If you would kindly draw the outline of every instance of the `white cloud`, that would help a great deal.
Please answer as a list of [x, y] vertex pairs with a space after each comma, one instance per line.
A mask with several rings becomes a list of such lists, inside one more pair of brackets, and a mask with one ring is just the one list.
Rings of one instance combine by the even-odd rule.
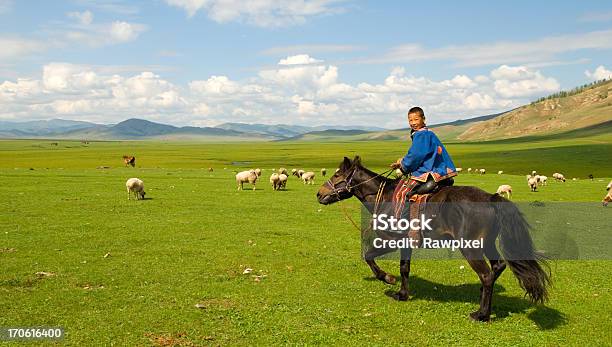
[[553, 78], [543, 76], [539, 71], [535, 71], [524, 66], [519, 66], [511, 67], [506, 65], [502, 65], [491, 72], [491, 76], [494, 80], [494, 89], [499, 95], [505, 98], [510, 98], [531, 97], [555, 92], [560, 90], [560, 84]]
[[588, 71], [585, 71], [585, 75], [589, 78], [593, 80], [612, 79], [612, 71], [608, 70], [604, 66], [600, 65], [592, 72]]
[[38, 117], [54, 118], [65, 115], [71, 118], [109, 123], [120, 121], [128, 117], [138, 117], [184, 125], [208, 125], [231, 121], [236, 122], [287, 123], [316, 125], [338, 123], [339, 118], [348, 124], [374, 124], [391, 127], [405, 126], [404, 113], [411, 107], [417, 105], [425, 108], [430, 124], [475, 115], [500, 112], [530, 101], [529, 97], [558, 89], [558, 83], [540, 72], [521, 66], [500, 66], [490, 72], [490, 77], [482, 76], [457, 75], [438, 81], [422, 76], [409, 75], [404, 67], [396, 66], [378, 83], [343, 83], [338, 68], [306, 54], [287, 57], [279, 61], [276, 69], [267, 69], [245, 80], [234, 80], [227, 76], [219, 75], [200, 80], [193, 80], [183, 87], [172, 84], [158, 74], [146, 71], [135, 73], [120, 68], [87, 66], [62, 63], [51, 63], [44, 66], [40, 80], [32, 79], [21, 79], [0, 83], [0, 119]]
[[463, 45], [454, 45], [436, 48], [424, 47], [419, 44], [411, 43], [401, 45], [394, 47], [381, 56], [355, 60], [358, 63], [403, 63], [417, 61], [447, 60], [453, 61], [455, 65], [463, 67], [508, 64], [522, 64], [540, 62], [550, 62], [557, 54], [592, 49], [612, 49], [612, 30], [603, 30], [584, 33], [544, 37], [539, 39], [524, 41], [503, 41], [487, 43]]
[[90, 25], [93, 21], [93, 14], [88, 9], [87, 11], [81, 12], [69, 12], [67, 15], [68, 17], [76, 19], [81, 25]]
[[336, 6], [337, 1], [331, 0], [266, 0], [250, 1], [228, 0], [165, 0], [168, 5], [180, 8], [186, 11], [189, 17], [193, 17], [198, 11], [205, 11], [209, 18], [217, 22], [222, 23], [234, 21], [242, 22], [261, 27], [275, 27], [301, 24], [305, 22], [308, 17], [342, 12], [343, 8]]
[[45, 50], [47, 48], [47, 44], [43, 42], [36, 40], [19, 38], [11, 37], [0, 37], [0, 61], [7, 60], [13, 60], [25, 56], [38, 52]]
[[138, 36], [143, 30], [142, 26], [121, 21], [114, 21], [110, 26], [110, 33], [111, 37], [115, 39], [117, 43], [118, 42], [124, 42], [131, 41], [137, 38]]

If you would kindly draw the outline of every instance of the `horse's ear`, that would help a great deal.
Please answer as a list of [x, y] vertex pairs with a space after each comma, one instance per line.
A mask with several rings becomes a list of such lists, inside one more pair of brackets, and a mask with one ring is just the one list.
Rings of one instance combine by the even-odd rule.
[[352, 164], [350, 159], [346, 157], [344, 157], [343, 161], [340, 165], [340, 168], [342, 171], [346, 170], [350, 168]]
[[361, 166], [361, 160], [360, 156], [357, 155], [353, 160], [353, 166]]

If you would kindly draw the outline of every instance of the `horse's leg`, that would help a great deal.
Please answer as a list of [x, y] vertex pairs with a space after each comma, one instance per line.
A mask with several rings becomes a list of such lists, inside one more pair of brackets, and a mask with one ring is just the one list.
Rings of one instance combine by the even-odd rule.
[[367, 264], [368, 264], [376, 278], [388, 284], [396, 284], [396, 278], [392, 275], [387, 273], [380, 268], [376, 263], [374, 259], [377, 257], [393, 251], [395, 249], [385, 248], [372, 248], [367, 251], [364, 257]]
[[491, 265], [491, 268], [494, 274], [493, 282], [492, 286], [494, 283], [503, 272], [506, 267], [506, 263], [502, 260], [500, 255], [497, 249], [495, 243], [494, 239], [490, 241], [488, 239], [485, 245], [485, 256], [488, 258]]
[[483, 252], [479, 249], [462, 249], [462, 252], [468, 261], [468, 262], [472, 268], [478, 275], [482, 285], [480, 299], [480, 309], [470, 314], [470, 316], [473, 320], [482, 321], [490, 321], [491, 303], [492, 293], [493, 289], [494, 275], [484, 258]]
[[412, 248], [402, 248], [401, 251], [400, 264], [401, 284], [401, 288], [399, 292], [395, 296], [396, 299], [400, 301], [408, 301], [408, 282], [410, 270], [410, 263]]

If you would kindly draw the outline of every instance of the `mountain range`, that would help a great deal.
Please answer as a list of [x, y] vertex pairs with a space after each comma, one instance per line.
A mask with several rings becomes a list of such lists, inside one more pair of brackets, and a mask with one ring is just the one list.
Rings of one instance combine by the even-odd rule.
[[[349, 126], [317, 126], [313, 127], [282, 124], [270, 125], [262, 124], [224, 123], [214, 127], [194, 127], [190, 126], [178, 127], [135, 118], [131, 118], [116, 124], [97, 124], [88, 122], [58, 119], [38, 121], [18, 122], [0, 121], [0, 138], [38, 138], [94, 140], [135, 140], [140, 139], [218, 141], [276, 141], [297, 140], [301, 141], [334, 140], [405, 140], [409, 137], [409, 129], [389, 130], [377, 127]], [[609, 123], [612, 119], [612, 80], [606, 80], [579, 87], [569, 92], [561, 92], [506, 112], [454, 121], [430, 126], [440, 138], [446, 141], [484, 141], [529, 136], [556, 134]]]

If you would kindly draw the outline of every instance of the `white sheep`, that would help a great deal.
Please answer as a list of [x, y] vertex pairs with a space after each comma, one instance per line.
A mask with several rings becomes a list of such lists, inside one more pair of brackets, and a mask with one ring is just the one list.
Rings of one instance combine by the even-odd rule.
[[131, 193], [135, 194], [136, 200], [143, 199], [144, 199], [145, 194], [143, 181], [137, 178], [131, 178], [126, 181], [126, 187], [128, 196], [128, 200], [130, 200]]
[[537, 173], [536, 170], [533, 170], [531, 174], [531, 176], [536, 176]]
[[484, 169], [479, 169], [479, 173], [482, 175], [484, 175], [486, 173], [486, 169], [482, 168]]
[[309, 172], [305, 172], [300, 176], [303, 181], [304, 184], [314, 184], [315, 173], [310, 171]]
[[472, 168], [468, 168], [467, 171], [469, 173], [473, 172], [472, 171]]
[[530, 188], [532, 192], [536, 192], [537, 188], [537, 181], [536, 177], [532, 176], [528, 179], [528, 185]]
[[301, 169], [297, 171], [297, 177], [301, 178], [302, 176], [305, 172], [305, 171]]
[[511, 199], [512, 189], [513, 188], [509, 185], [500, 185], [498, 188], [496, 193], [499, 195], [503, 195], [505, 192], [507, 196], [507, 199]]
[[283, 174], [288, 175], [287, 169], [282, 167], [278, 169], [278, 174]]
[[291, 171], [292, 176], [293, 175], [296, 175], [297, 177], [297, 169], [293, 168]]
[[546, 186], [547, 184], [547, 176], [540, 175], [539, 177], [539, 181], [540, 185], [542, 185]]
[[243, 188], [243, 183], [249, 183], [253, 185], [253, 190], [256, 190], [255, 185], [258, 177], [255, 172], [255, 170], [246, 170], [248, 171], [243, 171], [236, 174], [236, 182], [238, 186], [238, 190], [242, 190]]
[[555, 173], [551, 176], [556, 179], [554, 180], [565, 182], [566, 180], [563, 174], [559, 173]]
[[327, 176], [326, 175], [326, 168], [322, 168], [321, 171], [322, 178], [323, 177]]
[[463, 170], [463, 169], [459, 167], [460, 168], [456, 168], [456, 172], [462, 172]]
[[286, 189], [286, 185], [288, 178], [288, 176], [284, 174], [280, 174], [279, 177], [279, 188], [277, 189]]
[[269, 180], [273, 187], [273, 190], [278, 190], [279, 186], [279, 174], [275, 173], [272, 173]]
[[499, 172], [498, 170], [498, 175], [500, 175], [504, 173], [504, 171], [500, 170]]
[[262, 172], [263, 171], [259, 168], [256, 168], [254, 171], [257, 176], [260, 177]]

